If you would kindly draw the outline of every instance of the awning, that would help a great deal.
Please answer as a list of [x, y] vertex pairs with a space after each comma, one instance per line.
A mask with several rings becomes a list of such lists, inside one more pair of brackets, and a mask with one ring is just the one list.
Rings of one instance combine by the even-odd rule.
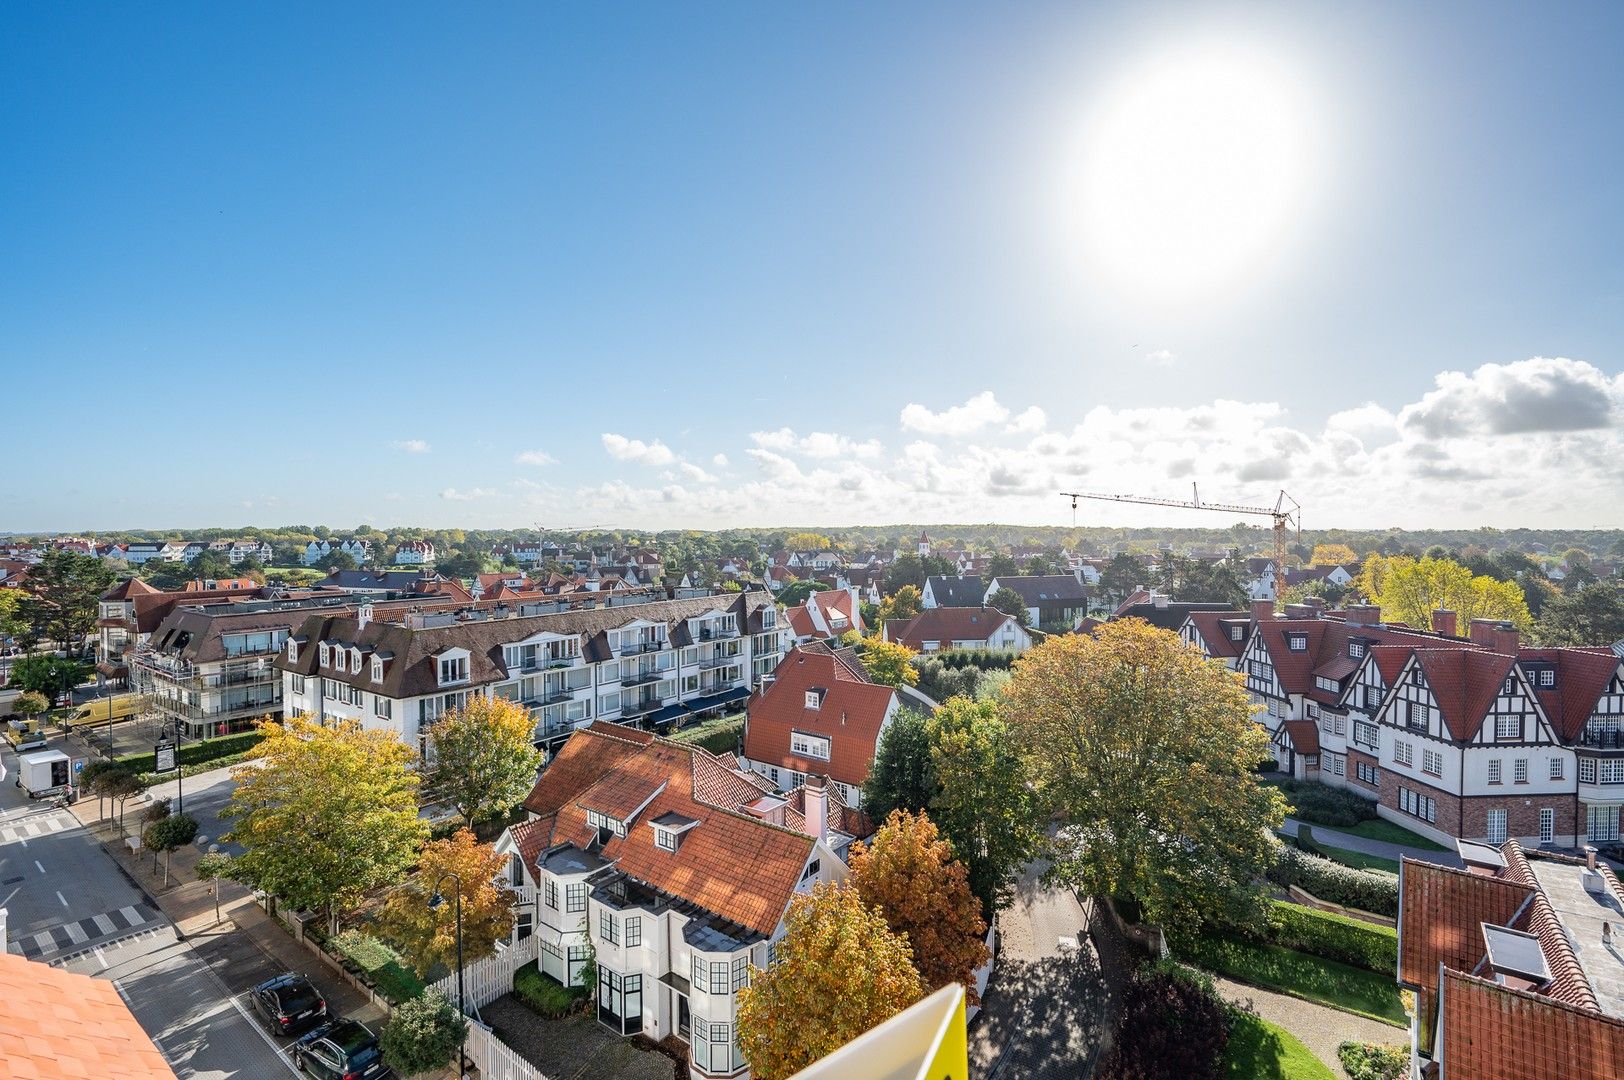
[[679, 703], [663, 707], [652, 714], [649, 718], [652, 723], [657, 725], [670, 722], [690, 712], [690, 706]]
[[695, 699], [689, 702], [687, 707], [694, 713], [701, 712], [748, 698], [752, 692], [749, 688], [739, 687], [717, 694]]

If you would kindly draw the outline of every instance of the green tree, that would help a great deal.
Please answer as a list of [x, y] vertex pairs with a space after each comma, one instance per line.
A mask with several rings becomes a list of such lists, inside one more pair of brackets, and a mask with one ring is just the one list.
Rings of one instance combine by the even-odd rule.
[[1024, 600], [1020, 594], [1007, 587], [999, 587], [988, 600], [988, 606], [1015, 618], [1018, 624], [1024, 627], [1029, 626], [1029, 611]]
[[877, 626], [884, 621], [909, 619], [919, 614], [923, 609], [921, 592], [916, 586], [906, 585], [899, 588], [889, 596], [885, 598], [879, 606], [876, 619], [871, 625]]
[[205, 580], [231, 578], [237, 576], [238, 568], [232, 565], [225, 552], [214, 550], [204, 550], [187, 564], [189, 578]]
[[1067, 573], [1066, 569], [1057, 554], [1045, 551], [1031, 556], [1027, 562], [1026, 573], [1030, 575], [1054, 575]]
[[442, 1070], [453, 1060], [465, 1036], [467, 1022], [458, 1012], [453, 1002], [442, 992], [431, 989], [395, 1008], [379, 1034], [379, 1043], [385, 1063], [399, 1076], [405, 1077]]
[[526, 796], [534, 784], [543, 758], [533, 745], [535, 722], [527, 710], [510, 700], [475, 695], [461, 708], [450, 711], [428, 731], [433, 750], [429, 786], [454, 806], [469, 826], [507, 813]]
[[1515, 583], [1482, 576], [1474, 577], [1464, 565], [1448, 559], [1374, 556], [1367, 561], [1357, 581], [1363, 594], [1382, 608], [1386, 618], [1419, 626], [1429, 626], [1432, 612], [1439, 609], [1455, 610], [1463, 627], [1475, 619], [1507, 620], [1523, 630], [1531, 629], [1532, 619], [1523, 590]]
[[1000, 577], [1018, 576], [1021, 572], [1015, 561], [1010, 555], [1001, 552], [993, 555], [989, 560], [985, 572], [987, 578]]
[[846, 884], [818, 884], [810, 896], [793, 897], [786, 919], [786, 933], [777, 945], [777, 962], [765, 971], [755, 971], [752, 983], [737, 994], [737, 1035], [740, 1048], [755, 1080], [784, 1080], [922, 998], [924, 991], [908, 942], [889, 928], [881, 913], [864, 904], [856, 891]]
[[339, 911], [352, 909], [370, 890], [400, 881], [429, 830], [418, 817], [418, 776], [412, 769], [415, 753], [388, 730], [365, 731], [352, 722], [329, 727], [298, 717], [280, 724], [265, 722], [258, 726], [263, 737], [244, 764], [232, 769], [236, 787], [221, 816], [233, 823], [229, 837], [246, 848], [237, 861], [240, 880], [306, 910], [326, 910], [335, 931]]
[[95, 557], [52, 547], [29, 572], [27, 593], [20, 602], [20, 614], [37, 640], [55, 640], [74, 652], [82, 650], [85, 637], [95, 625], [100, 597], [113, 585], [114, 576], [111, 570]]
[[1037, 850], [1040, 838], [1037, 814], [1027, 772], [996, 704], [956, 697], [941, 705], [924, 724], [930, 748], [930, 771], [937, 787], [929, 802], [931, 815], [967, 869], [969, 887], [979, 899], [985, 919], [1009, 904], [1014, 883]]
[[809, 595], [814, 592], [827, 590], [830, 586], [815, 581], [804, 579], [798, 579], [785, 586], [778, 596], [778, 601], [785, 606], [794, 606], [804, 603]]
[[862, 806], [871, 819], [883, 821], [897, 808], [917, 812], [928, 808], [938, 789], [932, 763], [926, 713], [906, 707], [901, 709], [881, 734], [874, 760], [862, 788]]
[[925, 583], [927, 575], [924, 563], [918, 555], [911, 553], [905, 553], [895, 558], [886, 569], [885, 578], [887, 588], [894, 591], [905, 586], [911, 586], [922, 589]]
[[1148, 584], [1150, 579], [1145, 563], [1135, 556], [1123, 553], [1113, 557], [1100, 574], [1100, 590], [1107, 599], [1119, 603], [1141, 585]]
[[0, 588], [0, 642], [12, 638], [23, 638], [29, 633], [28, 624], [22, 613], [23, 608], [22, 601], [24, 594], [20, 589]]
[[216, 923], [220, 922], [220, 881], [232, 879], [235, 868], [235, 861], [231, 855], [223, 852], [209, 852], [199, 857], [193, 869], [198, 879], [209, 882], [211, 895], [214, 900]]
[[1548, 647], [1569, 646], [1607, 646], [1624, 639], [1624, 588], [1617, 584], [1597, 582], [1581, 590], [1557, 593], [1547, 602], [1536, 626], [1536, 637], [1541, 644]]
[[875, 683], [892, 687], [913, 686], [917, 684], [919, 675], [910, 661], [917, 655], [914, 651], [899, 643], [884, 641], [876, 634], [863, 639], [862, 663]]
[[1252, 767], [1269, 752], [1268, 735], [1252, 719], [1253, 708], [1240, 675], [1206, 659], [1174, 634], [1134, 619], [1107, 623], [1093, 634], [1052, 637], [1016, 661], [1003, 712], [1034, 786], [1040, 820], [1053, 815], [1063, 824], [1053, 844], [1055, 878], [1095, 895], [1124, 894], [1138, 899], [1153, 922], [1195, 928], [1212, 921], [1237, 925], [1259, 916], [1261, 901], [1257, 883], [1274, 858], [1272, 830], [1282, 824], [1285, 806], [1277, 790], [1260, 785]]
[[335, 549], [322, 556], [312, 564], [314, 568], [325, 572], [354, 570], [358, 568], [357, 561], [350, 553]]
[[10, 684], [13, 688], [39, 693], [50, 700], [85, 681], [93, 670], [89, 664], [48, 654], [37, 654], [18, 658], [12, 666]]
[[25, 690], [12, 703], [13, 710], [27, 720], [31, 720], [47, 712], [50, 707], [50, 697], [36, 690]]
[[169, 857], [173, 851], [192, 842], [198, 831], [198, 823], [187, 814], [169, 814], [150, 824], [142, 834], [142, 846], [156, 854], [164, 854], [164, 885], [168, 885]]

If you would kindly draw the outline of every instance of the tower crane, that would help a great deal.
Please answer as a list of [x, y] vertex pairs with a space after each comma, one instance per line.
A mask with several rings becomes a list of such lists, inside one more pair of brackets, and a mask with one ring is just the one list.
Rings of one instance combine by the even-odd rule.
[[1301, 535], [1300, 505], [1282, 489], [1273, 507], [1257, 507], [1225, 503], [1203, 502], [1200, 498], [1196, 485], [1192, 484], [1192, 500], [1181, 500], [1124, 494], [1060, 492], [1070, 498], [1074, 515], [1080, 498], [1120, 503], [1172, 507], [1271, 517], [1273, 522], [1275, 584], [1275, 598], [1283, 597], [1286, 587], [1285, 547], [1287, 529], [1292, 528], [1299, 539]]

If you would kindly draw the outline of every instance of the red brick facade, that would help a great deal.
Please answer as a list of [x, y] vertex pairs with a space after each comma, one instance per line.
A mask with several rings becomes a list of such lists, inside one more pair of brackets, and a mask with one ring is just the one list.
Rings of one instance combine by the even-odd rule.
[[[1574, 797], [1565, 794], [1525, 795], [1457, 796], [1447, 791], [1414, 780], [1383, 771], [1379, 804], [1396, 812], [1399, 822], [1413, 820], [1420, 824], [1428, 824], [1445, 833], [1462, 839], [1481, 840], [1487, 838], [1489, 810], [1506, 810], [1507, 836], [1538, 842], [1540, 809], [1549, 808], [1554, 811], [1554, 837], [1560, 840], [1576, 834], [1576, 809]], [[1435, 801], [1436, 819], [1429, 823], [1401, 809], [1399, 790], [1401, 786]], [[1373, 762], [1369, 756], [1350, 751], [1350, 763], [1356, 756]], [[1354, 776], [1354, 782], [1361, 790], [1370, 790]]]
[[1359, 767], [1361, 763], [1376, 768], [1378, 779], [1382, 776], [1379, 760], [1373, 756], [1354, 749], [1350, 746], [1347, 752], [1346, 776], [1350, 784], [1361, 793], [1379, 792], [1379, 785], [1371, 785], [1359, 778]]

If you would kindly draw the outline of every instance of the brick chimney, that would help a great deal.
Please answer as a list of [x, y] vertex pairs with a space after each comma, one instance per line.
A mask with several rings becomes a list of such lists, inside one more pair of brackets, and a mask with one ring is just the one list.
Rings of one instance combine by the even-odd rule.
[[804, 811], [805, 833], [819, 840], [826, 840], [828, 832], [828, 801], [827, 778], [819, 775], [809, 775], [804, 782]]
[[1270, 600], [1253, 600], [1250, 605], [1251, 617], [1255, 623], [1274, 619], [1274, 602]]
[[1381, 620], [1381, 610], [1379, 606], [1364, 604], [1355, 604], [1346, 606], [1346, 622], [1350, 624], [1372, 626], [1379, 625]]
[[1492, 651], [1504, 654], [1516, 655], [1520, 641], [1520, 635], [1516, 628], [1509, 623], [1490, 619], [1472, 619], [1470, 625], [1469, 635], [1471, 641]]
[[1457, 632], [1457, 612], [1446, 609], [1438, 609], [1433, 612], [1431, 618], [1433, 630], [1439, 634], [1454, 637]]

